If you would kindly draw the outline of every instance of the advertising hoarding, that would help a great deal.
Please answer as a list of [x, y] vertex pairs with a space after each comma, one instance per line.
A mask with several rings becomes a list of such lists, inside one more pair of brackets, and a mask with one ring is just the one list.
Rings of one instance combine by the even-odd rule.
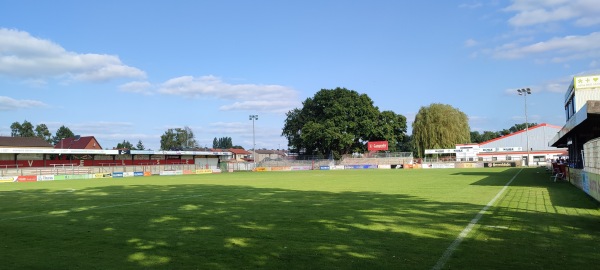
[[368, 147], [368, 151], [384, 151], [388, 150], [388, 142], [386, 141], [369, 141], [367, 145]]

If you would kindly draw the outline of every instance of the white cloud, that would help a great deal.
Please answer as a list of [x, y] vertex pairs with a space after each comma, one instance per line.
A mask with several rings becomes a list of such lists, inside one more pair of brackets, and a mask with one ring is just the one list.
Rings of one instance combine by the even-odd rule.
[[490, 124], [490, 119], [486, 117], [474, 115], [468, 115], [469, 120], [469, 124], [471, 131], [477, 131], [481, 133], [485, 132], [490, 130], [480, 126], [485, 126]]
[[209, 124], [209, 129], [208, 129], [210, 133], [219, 134], [223, 134], [246, 135], [250, 133], [252, 128], [250, 121], [248, 122], [217, 122]]
[[147, 94], [151, 94], [150, 90], [153, 88], [152, 84], [146, 81], [134, 81], [119, 86], [119, 87], [122, 91], [136, 93]]
[[285, 113], [291, 110], [291, 109], [300, 105], [299, 103], [291, 100], [255, 100], [251, 101], [239, 101], [229, 105], [220, 106], [220, 110], [226, 111], [230, 111], [234, 110], [239, 111], [239, 110], [252, 111], [268, 111], [278, 113]]
[[487, 117], [478, 116], [474, 115], [470, 115], [468, 116], [469, 120], [469, 121], [474, 122], [478, 122], [487, 121]]
[[516, 12], [516, 15], [509, 19], [509, 24], [518, 27], [567, 21], [573, 21], [574, 25], [581, 26], [590, 26], [600, 24], [600, 7], [597, 0], [514, 0], [512, 4], [504, 10], [511, 12]]
[[464, 3], [459, 5], [459, 8], [474, 9], [482, 7], [484, 5], [480, 2], [474, 2], [470, 3]]
[[[537, 95], [542, 93], [546, 93], [559, 94], [564, 95], [572, 82], [574, 76], [588, 76], [596, 74], [600, 72], [599, 70], [588, 70], [577, 74], [573, 74], [555, 78], [547, 80], [535, 85], [526, 86], [524, 87], [529, 87], [533, 95]], [[507, 95], [518, 95], [517, 88], [505, 89], [504, 92]], [[541, 120], [541, 115], [537, 117]]]
[[470, 39], [466, 40], [464, 44], [465, 44], [465, 47], [473, 47], [478, 45], [479, 43], [479, 42], [473, 39]]
[[587, 57], [596, 57], [600, 55], [600, 32], [595, 32], [588, 35], [582, 36], [570, 36], [554, 38], [549, 40], [527, 45], [522, 45], [515, 43], [510, 43], [502, 45], [494, 50], [493, 55], [498, 58], [511, 59], [521, 58], [532, 55], [542, 55], [546, 53], [553, 54], [547, 57], [554, 62], [562, 62], [575, 59], [581, 59]]
[[[511, 32], [496, 37], [495, 41], [508, 40], [504, 44], [500, 44], [493, 48], [485, 48], [472, 53], [471, 56], [488, 55], [501, 59], [515, 59], [530, 58], [536, 64], [561, 63], [565, 69], [571, 68], [569, 62], [576, 60], [589, 59], [590, 61], [600, 56], [600, 32], [591, 32], [586, 34], [585, 29], [577, 31], [571, 26], [586, 27], [600, 25], [600, 6], [597, 0], [512, 0], [508, 7], [503, 8], [504, 11], [515, 14], [506, 21], [509, 25], [514, 27]], [[554, 33], [555, 37], [546, 37], [547, 33]], [[556, 33], [568, 32], [568, 35], [561, 36]], [[472, 43], [466, 42], [467, 46]]]
[[19, 100], [4, 96], [0, 96], [0, 111], [10, 111], [20, 109], [24, 109], [40, 107], [45, 107], [48, 106], [44, 103], [40, 101], [32, 100]]
[[184, 76], [168, 80], [159, 87], [158, 92], [163, 94], [178, 95], [197, 98], [201, 97], [206, 98], [212, 98], [233, 101], [233, 104], [222, 106], [220, 110], [241, 110], [260, 111], [285, 112], [300, 104], [297, 91], [285, 86], [277, 85], [239, 84], [231, 84], [224, 82], [219, 78], [211, 75], [199, 77]]
[[[563, 94], [566, 92], [570, 85], [574, 76], [585, 76], [594, 74], [598, 74], [598, 70], [591, 70], [583, 72], [577, 74], [573, 74], [552, 79], [544, 81], [539, 84], [529, 86], [525, 86], [530, 88], [532, 93], [536, 95], [540, 93], [550, 93]], [[507, 89], [503, 92], [508, 95], [518, 95], [516, 87], [515, 89]]]
[[101, 54], [81, 54], [67, 51], [59, 45], [50, 41], [34, 37], [27, 32], [3, 28], [0, 28], [0, 75], [30, 79], [48, 78], [52, 77], [57, 78], [65, 77], [83, 81], [104, 81], [116, 78], [145, 78], [145, 74], [142, 70], [132, 67], [123, 64], [117, 56]]
[[547, 82], [542, 86], [543, 90], [545, 90], [549, 92], [564, 94], [569, 86], [570, 82], [570, 80], [566, 80], [564, 81], [557, 81]]
[[83, 134], [102, 134], [107, 133], [122, 132], [133, 129], [133, 123], [127, 122], [113, 122], [100, 121], [96, 122], [90, 122], [70, 124], [68, 126], [74, 133], [79, 132], [83, 136], [87, 136]]

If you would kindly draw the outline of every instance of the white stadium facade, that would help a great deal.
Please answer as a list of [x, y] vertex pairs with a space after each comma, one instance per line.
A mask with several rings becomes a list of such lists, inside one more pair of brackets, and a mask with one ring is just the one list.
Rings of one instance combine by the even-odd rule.
[[501, 164], [506, 164], [516, 166], [545, 166], [549, 161], [561, 158], [567, 155], [567, 149], [554, 147], [549, 145], [550, 140], [554, 137], [561, 128], [553, 125], [543, 123], [528, 128], [528, 130], [522, 130], [491, 140], [476, 144], [459, 144], [453, 149], [429, 149], [425, 150], [425, 154], [429, 156], [428, 160], [434, 160], [435, 156], [439, 155], [443, 156], [454, 155], [457, 162], [482, 162], [486, 165]]

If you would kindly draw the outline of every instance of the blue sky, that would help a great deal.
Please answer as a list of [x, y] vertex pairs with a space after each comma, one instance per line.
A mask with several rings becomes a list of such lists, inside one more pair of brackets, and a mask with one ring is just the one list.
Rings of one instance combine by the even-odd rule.
[[498, 131], [525, 122], [524, 99], [515, 90], [528, 87], [534, 92], [527, 99], [528, 121], [562, 126], [565, 122], [563, 106], [564, 95], [573, 76], [600, 74], [600, 6], [596, 0], [425, 1], [277, 1], [273, 0], [241, 1], [32, 1], [0, 0], [0, 135], [10, 136], [10, 123], [28, 121], [35, 125], [45, 123], [53, 134], [62, 124], [81, 136], [96, 136], [103, 148], [111, 148], [124, 139], [134, 144], [141, 140], [147, 148], [159, 150], [161, 136], [167, 129], [187, 126], [192, 129], [200, 145], [211, 147], [214, 137], [232, 137], [233, 143], [251, 150], [253, 143], [251, 113], [260, 115], [255, 124], [256, 148], [287, 149], [287, 140], [280, 136], [286, 113], [320, 90], [344, 87], [368, 95], [380, 110], [391, 110], [407, 117], [409, 131], [418, 109], [433, 103], [449, 104], [467, 114], [472, 131]]

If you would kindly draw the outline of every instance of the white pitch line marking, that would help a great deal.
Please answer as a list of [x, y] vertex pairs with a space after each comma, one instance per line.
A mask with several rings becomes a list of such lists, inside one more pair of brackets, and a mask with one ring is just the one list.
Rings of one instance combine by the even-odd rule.
[[452, 243], [445, 251], [439, 259], [436, 264], [431, 270], [438, 270], [442, 269], [449, 259], [454, 252], [460, 244], [472, 230], [475, 225], [476, 225], [483, 215], [495, 202], [504, 192], [513, 181], [520, 173], [522, 169], [505, 185], [487, 205], [483, 207]]

